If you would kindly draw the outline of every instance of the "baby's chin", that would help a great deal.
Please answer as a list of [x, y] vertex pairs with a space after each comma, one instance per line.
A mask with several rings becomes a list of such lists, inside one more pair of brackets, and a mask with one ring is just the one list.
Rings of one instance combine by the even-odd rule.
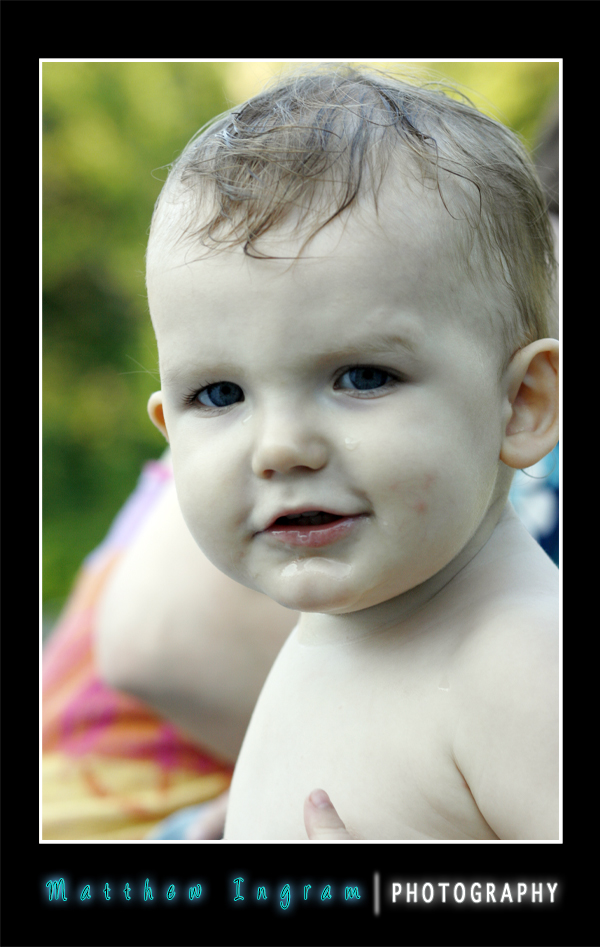
[[211, 554], [205, 549], [205, 553], [220, 571], [243, 586], [265, 595], [283, 607], [300, 612], [338, 615], [351, 613], [378, 603], [389, 596], [383, 592], [378, 595], [379, 583], [370, 576], [363, 575], [359, 582], [359, 569], [356, 565], [323, 556], [299, 557], [257, 573], [246, 567], [248, 563], [227, 561], [219, 555]]
[[361, 608], [355, 586], [355, 569], [353, 565], [324, 557], [310, 557], [293, 560], [280, 567], [254, 587], [283, 606], [296, 611], [335, 614], [341, 614], [354, 611]]

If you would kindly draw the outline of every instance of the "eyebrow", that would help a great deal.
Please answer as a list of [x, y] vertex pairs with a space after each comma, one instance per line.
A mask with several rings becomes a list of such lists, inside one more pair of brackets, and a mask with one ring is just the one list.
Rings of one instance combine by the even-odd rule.
[[[175, 387], [183, 383], [187, 383], [191, 375], [195, 375], [198, 371], [199, 367], [197, 363], [186, 363], [176, 365], [160, 370], [161, 384]], [[232, 374], [238, 370], [238, 366], [232, 362], [228, 362], [220, 360], [214, 360], [218, 362], [219, 370], [225, 374], [229, 373]]]
[[376, 333], [367, 335], [364, 339], [352, 340], [342, 346], [338, 350], [326, 353], [325, 358], [330, 359], [338, 357], [342, 358], [350, 356], [364, 357], [370, 355], [384, 355], [399, 347], [405, 349], [412, 355], [416, 354], [414, 342], [410, 338], [393, 334], [382, 334]]
[[[346, 360], [350, 358], [365, 359], [369, 357], [380, 357], [390, 353], [399, 348], [404, 348], [410, 355], [415, 355], [415, 345], [411, 339], [401, 335], [373, 333], [368, 335], [363, 339], [352, 340], [335, 350], [325, 352], [314, 360], [319, 364]], [[190, 374], [195, 374], [198, 369], [198, 365], [180, 364], [161, 370], [161, 380], [162, 384], [175, 387], [189, 379]], [[215, 358], [220, 370], [225, 375], [234, 373], [240, 368], [235, 363]]]

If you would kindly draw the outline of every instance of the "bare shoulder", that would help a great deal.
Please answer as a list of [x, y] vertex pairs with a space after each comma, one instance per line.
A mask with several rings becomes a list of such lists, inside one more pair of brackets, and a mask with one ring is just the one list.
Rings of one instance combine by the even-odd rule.
[[464, 640], [457, 663], [457, 711], [454, 745], [455, 760], [488, 824], [501, 839], [558, 839], [559, 701], [559, 611], [555, 595], [538, 593], [499, 603]]
[[525, 683], [528, 690], [534, 679], [544, 680], [547, 672], [556, 670], [559, 653], [559, 605], [556, 596], [549, 595], [522, 596], [516, 600], [495, 602], [462, 642], [460, 665], [465, 683], [470, 688], [500, 680], [513, 692]]

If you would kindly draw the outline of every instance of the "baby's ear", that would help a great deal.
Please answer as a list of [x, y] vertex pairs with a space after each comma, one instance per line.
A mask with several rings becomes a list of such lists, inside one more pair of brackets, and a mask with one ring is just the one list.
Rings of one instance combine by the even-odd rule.
[[168, 433], [165, 422], [163, 410], [163, 405], [162, 392], [158, 391], [151, 395], [148, 402], [148, 411], [150, 418], [159, 431], [163, 434], [167, 441], [169, 440]]
[[538, 462], [556, 446], [559, 436], [559, 343], [553, 339], [542, 339], [528, 345], [516, 352], [509, 365], [505, 376], [510, 414], [505, 430], [499, 458], [508, 466], [517, 469], [527, 468]]

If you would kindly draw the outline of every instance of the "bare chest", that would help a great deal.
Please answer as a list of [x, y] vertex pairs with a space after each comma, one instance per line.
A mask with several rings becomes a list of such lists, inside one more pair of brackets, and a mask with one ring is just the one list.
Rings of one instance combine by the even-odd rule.
[[283, 650], [263, 689], [240, 753], [232, 785], [225, 838], [237, 839], [307, 839], [303, 819], [303, 802], [312, 789], [325, 788], [346, 826], [363, 839], [429, 839], [494, 837], [479, 812], [452, 758], [449, 735], [450, 695], [437, 671], [425, 675], [417, 667], [387, 666], [380, 655], [366, 655], [358, 662], [352, 652], [337, 654], [335, 666], [325, 649]]

